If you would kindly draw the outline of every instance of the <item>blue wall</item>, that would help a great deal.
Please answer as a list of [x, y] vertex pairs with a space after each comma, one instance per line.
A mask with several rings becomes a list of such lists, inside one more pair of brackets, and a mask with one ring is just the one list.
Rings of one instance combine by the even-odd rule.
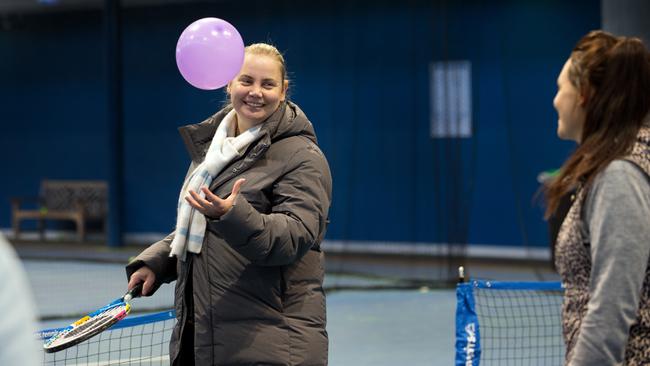
[[[125, 9], [123, 16], [124, 120], [124, 229], [128, 232], [168, 232], [174, 225], [177, 194], [189, 160], [176, 130], [181, 125], [197, 122], [216, 111], [225, 99], [223, 93], [196, 90], [183, 80], [175, 67], [174, 50], [179, 33], [192, 21], [209, 15], [226, 19], [236, 26], [247, 43], [270, 40], [285, 52], [292, 81], [292, 97], [311, 118], [334, 174], [334, 195], [328, 239], [415, 242], [467, 241], [480, 244], [545, 246], [547, 239], [540, 204], [533, 201], [539, 171], [558, 167], [574, 146], [555, 138], [557, 116], [552, 107], [557, 73], [578, 37], [600, 25], [599, 1], [386, 1], [260, 1], [234, 2]], [[0, 150], [4, 179], [0, 180], [0, 227], [10, 227], [9, 197], [34, 195], [42, 178], [107, 179], [109, 155], [104, 39], [101, 12], [88, 11], [8, 17], [10, 23], [0, 33], [0, 99], [3, 112], [0, 127]], [[432, 140], [429, 136], [429, 63], [448, 59], [472, 61], [474, 137], [462, 140], [446, 139]]]

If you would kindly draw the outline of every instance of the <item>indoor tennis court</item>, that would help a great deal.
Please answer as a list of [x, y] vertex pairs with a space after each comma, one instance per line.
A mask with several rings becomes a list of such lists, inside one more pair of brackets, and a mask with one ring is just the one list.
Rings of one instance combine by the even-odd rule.
[[[390, 285], [390, 281], [360, 277], [329, 275], [324, 286], [357, 287], [361, 290], [341, 290], [328, 295], [328, 329], [331, 339], [331, 364], [354, 364], [393, 365], [397, 363], [416, 364], [431, 364], [430, 360], [436, 360], [433, 365], [448, 365], [453, 357], [453, 319], [436, 317], [437, 312], [453, 313], [455, 306], [454, 290], [448, 289], [378, 290], [366, 290], [365, 287]], [[118, 294], [125, 291], [125, 280], [123, 266], [116, 264], [66, 262], [53, 262], [29, 260], [24, 262], [34, 287], [41, 290], [43, 297], [36, 297], [41, 317], [48, 320], [41, 322], [42, 329], [66, 326], [81, 316], [83, 312], [103, 305], [107, 301], [106, 294]], [[133, 304], [133, 317], [140, 313], [159, 312], [173, 307], [173, 287], [165, 284], [154, 297], [137, 299]], [[45, 358], [58, 365], [57, 357], [62, 357], [58, 352]], [[52, 281], [53, 276], [61, 278], [60, 289]], [[124, 360], [119, 353], [105, 356]], [[78, 355], [67, 350], [66, 357], [72, 358]], [[84, 276], [69, 276], [70, 271]], [[155, 338], [146, 342], [160, 343]], [[52, 291], [56, 291], [57, 296], [53, 299]], [[102, 353], [98, 346], [97, 350], [91, 352]], [[79, 362], [89, 362], [80, 357]], [[167, 351], [166, 343], [161, 350]], [[137, 343], [129, 346], [139, 348]], [[154, 361], [150, 364], [164, 364]], [[74, 303], [68, 300], [75, 297]], [[109, 341], [103, 345], [108, 348]], [[69, 364], [74, 360], [65, 360]], [[48, 287], [47, 291], [40, 287]]]
[[[454, 286], [440, 281], [430, 281], [445, 271], [438, 260], [391, 259], [348, 255], [346, 260], [338, 260], [339, 255], [333, 255], [328, 267], [338, 272], [327, 273], [325, 284], [328, 309], [328, 330], [330, 337], [330, 365], [448, 365], [453, 363], [456, 356], [456, 319], [457, 296]], [[99, 246], [82, 246], [72, 243], [20, 243], [15, 246], [21, 255], [36, 297], [42, 330], [63, 327], [110, 300], [109, 294], [119, 294], [125, 291], [125, 277], [123, 264], [138, 248], [130, 248], [117, 252], [106, 252]], [[115, 364], [166, 365], [167, 344], [173, 325], [173, 285], [163, 285], [154, 297], [134, 299], [132, 314], [115, 329], [63, 352], [44, 354], [44, 365], [111, 365]], [[475, 277], [497, 280], [550, 281], [558, 279], [550, 269], [539, 264], [522, 267], [514, 265], [489, 265], [478, 262], [475, 266]], [[522, 311], [532, 311], [532, 303], [516, 296], [510, 305], [521, 306]], [[538, 365], [551, 364], [540, 354]], [[509, 332], [523, 332], [522, 328], [512, 327]], [[555, 337], [553, 349], [557, 349], [559, 338]], [[492, 316], [493, 322], [503, 321]]]
[[[193, 258], [179, 265], [184, 291], [197, 282], [226, 300], [231, 339], [210, 339], [213, 359], [217, 348], [241, 342], [271, 344], [282, 337], [257, 335], [264, 326], [310, 346], [285, 346], [320, 359], [332, 366], [491, 366], [561, 366], [565, 357], [561, 312], [564, 289], [553, 263], [559, 223], [545, 219], [545, 192], [581, 139], [559, 139], [559, 112], [553, 97], [559, 94], [560, 74], [577, 41], [594, 29], [650, 40], [650, 2], [643, 0], [510, 1], [450, 0], [276, 0], [0, 0], [0, 97], [3, 113], [0, 128], [0, 158], [4, 179], [0, 179], [0, 237], [7, 238], [25, 270], [39, 319], [32, 349], [46, 365], [169, 365], [169, 342], [176, 322], [175, 296], [189, 313], [206, 304], [166, 283], [151, 297], [136, 297], [127, 305], [125, 265], [177, 227], [182, 239], [168, 243], [177, 258]], [[123, 318], [94, 337], [54, 353], [42, 351], [52, 338], [77, 329], [117, 297]], [[189, 330], [178, 337], [188, 344], [177, 360], [189, 359], [211, 346], [195, 347], [194, 318], [181, 316]], [[285, 305], [297, 308], [292, 328], [274, 318]], [[248, 317], [251, 328], [233, 326], [247, 309], [260, 312]], [[280, 246], [247, 254], [250, 242]], [[201, 313], [211, 318], [198, 326], [212, 327], [212, 297]], [[256, 355], [258, 348], [242, 346], [230, 356]], [[239, 208], [238, 225], [224, 225], [222, 219]], [[226, 235], [244, 236], [242, 227], [251, 231], [237, 246]], [[191, 202], [189, 191], [210, 187]], [[290, 283], [298, 300], [285, 302]], [[565, 203], [576, 199], [572, 192], [564, 192]], [[205, 52], [192, 52], [199, 39]], [[258, 61], [268, 69], [251, 72]], [[264, 358], [282, 347], [267, 347]], [[227, 332], [221, 323], [209, 330]]]

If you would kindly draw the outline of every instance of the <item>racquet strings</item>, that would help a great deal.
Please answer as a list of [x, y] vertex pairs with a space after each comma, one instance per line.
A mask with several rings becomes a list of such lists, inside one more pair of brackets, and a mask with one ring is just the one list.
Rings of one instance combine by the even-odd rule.
[[97, 334], [110, 327], [125, 317], [130, 311], [130, 304], [126, 303], [117, 303], [100, 310], [79, 320], [74, 323], [67, 329], [56, 335], [46, 342], [44, 346], [47, 352], [56, 352], [77, 344]]

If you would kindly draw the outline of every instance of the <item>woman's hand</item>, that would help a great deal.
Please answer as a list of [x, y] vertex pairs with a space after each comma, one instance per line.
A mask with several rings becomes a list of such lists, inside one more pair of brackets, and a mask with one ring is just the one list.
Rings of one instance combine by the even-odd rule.
[[241, 185], [245, 182], [244, 178], [237, 180], [233, 186], [231, 195], [227, 199], [222, 199], [213, 193], [206, 187], [200, 188], [205, 195], [205, 198], [201, 198], [199, 194], [191, 189], [189, 192], [189, 196], [184, 197], [190, 205], [207, 217], [216, 219], [221, 217], [231, 209], [236, 198], [240, 191]]
[[143, 296], [148, 296], [155, 283], [156, 274], [147, 266], [143, 266], [133, 273], [130, 278], [127, 286], [128, 290], [130, 290], [140, 283], [143, 283], [142, 291], [141, 292]]

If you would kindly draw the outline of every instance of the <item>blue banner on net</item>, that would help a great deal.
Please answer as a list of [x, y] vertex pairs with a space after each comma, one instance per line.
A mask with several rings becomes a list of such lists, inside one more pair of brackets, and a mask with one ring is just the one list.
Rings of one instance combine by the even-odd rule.
[[478, 366], [481, 352], [480, 341], [480, 336], [478, 319], [475, 308], [475, 302], [471, 283], [459, 283], [456, 292], [457, 298], [456, 321], [456, 355], [455, 366]]

